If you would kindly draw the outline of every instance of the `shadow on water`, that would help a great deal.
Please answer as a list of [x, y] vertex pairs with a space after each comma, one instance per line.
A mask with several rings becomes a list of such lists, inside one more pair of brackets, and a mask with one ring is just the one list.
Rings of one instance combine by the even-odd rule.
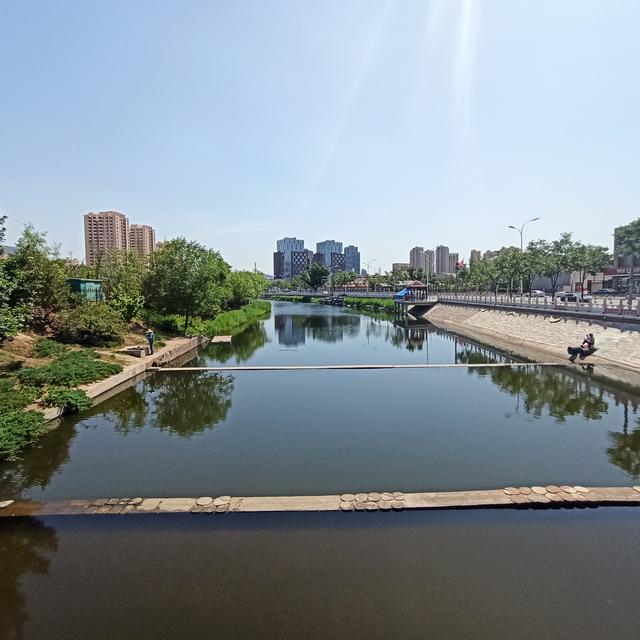
[[35, 518], [17, 518], [15, 519], [5, 519], [0, 525], [0, 557], [2, 564], [0, 580], [0, 639], [23, 639], [25, 625], [29, 619], [27, 599], [21, 590], [21, 580], [26, 574], [47, 575], [51, 558], [58, 548], [56, 530]]

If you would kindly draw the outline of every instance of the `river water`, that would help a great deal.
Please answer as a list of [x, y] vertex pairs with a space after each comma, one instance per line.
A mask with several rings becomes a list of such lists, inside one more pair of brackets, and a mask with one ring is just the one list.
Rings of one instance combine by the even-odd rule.
[[[0, 520], [0, 638], [147, 638], [204, 637], [245, 638], [637, 638], [637, 577], [640, 566], [632, 544], [640, 533], [638, 510], [611, 508], [542, 511], [479, 511], [325, 514], [236, 514], [229, 516], [70, 517]], [[640, 477], [639, 395], [597, 382], [585, 370], [527, 368], [201, 373], [155, 373], [82, 415], [67, 419], [17, 462], [0, 466], [0, 497], [55, 499], [122, 496], [281, 495], [386, 490], [418, 491], [490, 488], [526, 484], [630, 485]], [[387, 318], [323, 306], [274, 303], [272, 316], [224, 344], [212, 345], [189, 365], [509, 362], [509, 357], [430, 327], [395, 327]]]

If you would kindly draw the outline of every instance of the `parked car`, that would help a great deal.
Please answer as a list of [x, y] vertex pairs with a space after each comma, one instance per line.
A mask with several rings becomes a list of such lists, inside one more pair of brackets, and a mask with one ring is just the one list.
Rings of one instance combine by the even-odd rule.
[[545, 297], [546, 293], [542, 290], [533, 289], [535, 290], [531, 290], [530, 295], [530, 297], [534, 298], [538, 298]]
[[580, 301], [583, 302], [588, 302], [592, 299], [590, 294], [585, 294], [581, 296], [579, 294], [570, 292], [568, 293], [561, 293], [556, 296], [560, 301], [565, 302], [563, 301], [574, 302]]
[[607, 288], [603, 288], [592, 292], [592, 296], [620, 296], [625, 295], [620, 291], [615, 289]]

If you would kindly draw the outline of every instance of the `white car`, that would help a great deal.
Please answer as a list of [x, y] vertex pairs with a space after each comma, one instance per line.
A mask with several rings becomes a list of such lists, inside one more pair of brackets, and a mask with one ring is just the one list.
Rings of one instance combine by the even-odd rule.
[[538, 298], [545, 297], [546, 293], [542, 290], [531, 290], [530, 295], [530, 297], [534, 298]]

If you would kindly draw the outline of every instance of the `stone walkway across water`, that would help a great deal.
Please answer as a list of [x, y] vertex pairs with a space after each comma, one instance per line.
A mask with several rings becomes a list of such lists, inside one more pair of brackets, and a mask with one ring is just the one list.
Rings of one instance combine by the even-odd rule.
[[354, 511], [397, 511], [405, 509], [514, 508], [546, 508], [600, 506], [640, 506], [640, 486], [626, 487], [547, 486], [508, 487], [494, 490], [414, 493], [392, 492], [363, 492], [338, 495], [256, 497], [208, 496], [181, 498], [105, 498], [90, 500], [72, 500], [47, 502], [0, 500], [0, 517], [58, 515], [177, 513], [211, 514], [253, 512]]

